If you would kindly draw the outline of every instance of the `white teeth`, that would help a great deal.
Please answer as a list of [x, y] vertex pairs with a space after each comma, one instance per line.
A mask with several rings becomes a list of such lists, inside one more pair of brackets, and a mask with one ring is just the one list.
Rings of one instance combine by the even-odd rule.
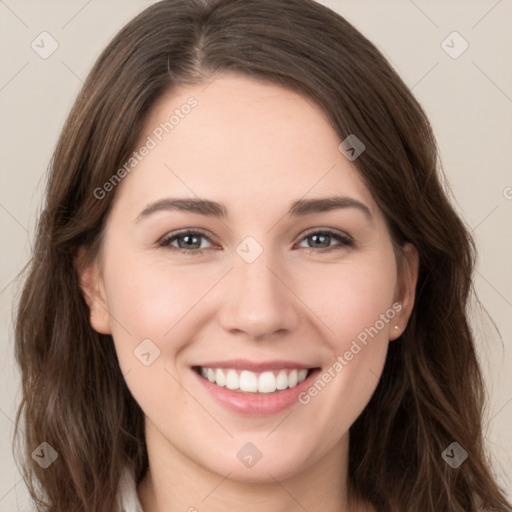
[[200, 367], [200, 374], [206, 379], [222, 387], [232, 390], [238, 390], [245, 392], [274, 393], [277, 390], [282, 390], [295, 387], [306, 379], [308, 373], [308, 369], [299, 369], [272, 371], [266, 371], [259, 374], [251, 371], [245, 370], [239, 372], [234, 369], [208, 368]]
[[288, 386], [291, 387], [295, 387], [297, 384], [297, 380], [298, 374], [297, 370], [292, 370], [289, 375], [288, 378]]
[[226, 382], [226, 378], [224, 372], [220, 369], [216, 369], [215, 374], [215, 381], [217, 385], [222, 387], [225, 386]]
[[239, 378], [237, 372], [234, 370], [229, 370], [227, 371], [226, 380], [226, 388], [234, 390], [239, 389]]
[[258, 379], [258, 392], [263, 393], [268, 393], [276, 391], [276, 378], [272, 371], [266, 371], [261, 374]]
[[304, 381], [306, 379], [308, 370], [306, 369], [302, 369], [298, 371], [298, 383], [300, 383]]
[[288, 379], [287, 375], [286, 370], [281, 370], [277, 376], [276, 383], [276, 385], [277, 389], [282, 390], [287, 388], [288, 386]]
[[239, 390], [247, 392], [256, 392], [258, 389], [258, 376], [253, 372], [245, 370], [241, 372], [239, 382]]

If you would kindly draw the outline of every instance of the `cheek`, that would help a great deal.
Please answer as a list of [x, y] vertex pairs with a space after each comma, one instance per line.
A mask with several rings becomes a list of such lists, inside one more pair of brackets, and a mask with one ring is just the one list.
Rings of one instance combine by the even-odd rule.
[[313, 417], [317, 418], [319, 424], [329, 423], [333, 417], [337, 418], [338, 431], [346, 431], [367, 404], [376, 387], [384, 365], [389, 341], [388, 334], [394, 323], [395, 311], [392, 307], [396, 281], [396, 268], [392, 248], [390, 253], [383, 252], [377, 257], [363, 258], [356, 263], [345, 266], [332, 266], [332, 270], [322, 269], [311, 276], [311, 281], [317, 283], [316, 292], [310, 295], [311, 304], [316, 304], [324, 325], [325, 340], [329, 348], [330, 360], [314, 383], [302, 397], [301, 402], [311, 408]]
[[[177, 383], [183, 378], [175, 363], [182, 349], [188, 345], [199, 317], [197, 303], [213, 286], [218, 279], [215, 275], [198, 272], [193, 266], [177, 265], [173, 266], [160, 262], [151, 261], [147, 256], [134, 253], [117, 254], [109, 261], [105, 261], [105, 270], [108, 307], [112, 320], [112, 333], [121, 369], [131, 393], [139, 404], [143, 404], [145, 413], [156, 416], [163, 413], [171, 413], [171, 404], [180, 403], [194, 411], [194, 403]], [[167, 402], [162, 401], [163, 389]]]
[[393, 255], [385, 252], [378, 255], [371, 254], [345, 263], [312, 267], [308, 274], [307, 283], [300, 292], [305, 299], [324, 324], [324, 331], [334, 349], [341, 353], [349, 349], [351, 341], [358, 337], [364, 341], [364, 332], [377, 323], [377, 328], [386, 337], [389, 327], [389, 322], [381, 322], [382, 314], [387, 321], [394, 312], [392, 306], [396, 283], [396, 267]]
[[189, 314], [199, 299], [210, 290], [218, 279], [214, 272], [199, 272], [195, 266], [169, 265], [161, 260], [152, 262], [150, 258], [125, 255], [111, 262], [109, 277], [107, 283], [109, 312], [135, 337], [146, 337], [161, 340], [183, 319], [189, 322]]

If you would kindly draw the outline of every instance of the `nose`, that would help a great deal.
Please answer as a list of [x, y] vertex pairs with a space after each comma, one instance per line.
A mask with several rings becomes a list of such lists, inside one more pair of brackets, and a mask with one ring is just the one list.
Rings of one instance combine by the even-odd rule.
[[293, 292], [293, 285], [291, 277], [277, 265], [275, 261], [266, 255], [266, 250], [254, 261], [249, 263], [240, 258], [235, 260], [234, 268], [230, 273], [229, 281], [230, 285], [224, 292], [224, 296], [220, 314], [220, 322], [222, 327], [233, 335], [242, 333], [251, 340], [258, 341], [274, 338], [278, 335], [282, 336], [295, 330], [301, 318], [299, 308], [301, 303]]

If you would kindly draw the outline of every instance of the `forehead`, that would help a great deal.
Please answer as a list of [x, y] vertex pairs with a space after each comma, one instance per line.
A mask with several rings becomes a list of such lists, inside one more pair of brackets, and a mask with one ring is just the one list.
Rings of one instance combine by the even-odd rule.
[[330, 124], [325, 112], [309, 99], [281, 86], [254, 80], [243, 76], [225, 75], [216, 77], [212, 82], [174, 89], [165, 95], [155, 104], [148, 117], [136, 148], [151, 147], [139, 161], [122, 184], [124, 199], [135, 207], [169, 194], [190, 197], [203, 197], [227, 204], [230, 217], [238, 210], [263, 213], [262, 208], [272, 209], [276, 205], [276, 213], [297, 199], [338, 195], [347, 195], [365, 202], [373, 213], [377, 213], [377, 208], [369, 191], [362, 181], [355, 167], [339, 150], [340, 138]]

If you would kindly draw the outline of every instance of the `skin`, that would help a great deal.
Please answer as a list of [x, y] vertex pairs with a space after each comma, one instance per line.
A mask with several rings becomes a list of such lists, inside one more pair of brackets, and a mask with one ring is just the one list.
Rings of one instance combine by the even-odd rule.
[[[381, 375], [389, 342], [398, 337], [406, 327], [414, 301], [418, 262], [417, 250], [409, 244], [403, 249], [409, 271], [399, 272], [386, 221], [353, 165], [338, 149], [341, 140], [320, 108], [304, 97], [282, 87], [227, 73], [210, 83], [176, 89], [161, 99], [151, 112], [140, 142], [193, 95], [199, 103], [136, 167], [115, 190], [116, 198], [106, 223], [104, 240], [98, 257], [80, 270], [82, 287], [91, 307], [91, 326], [100, 333], [112, 333], [122, 372], [130, 391], [146, 415], [146, 438], [151, 468], [137, 488], [145, 512], [180, 510], [236, 511], [321, 511], [328, 512], [372, 510], [348, 499], [346, 486], [349, 428], [367, 404]], [[229, 411], [212, 399], [189, 367], [202, 362], [235, 358], [258, 360], [286, 359], [326, 368], [349, 349], [352, 341], [398, 301], [403, 309], [306, 405], [296, 404], [280, 414], [251, 418]], [[149, 203], [169, 196], [198, 197], [223, 202], [230, 214], [226, 220], [173, 210], [155, 212], [137, 223], [136, 218]], [[344, 208], [293, 219], [286, 214], [292, 200], [332, 196], [334, 191], [362, 202], [371, 210], [372, 221], [356, 208]], [[167, 234], [187, 228], [202, 228], [212, 239], [199, 238], [204, 253], [192, 257], [157, 245]], [[337, 247], [324, 254], [305, 232], [312, 228], [328, 228], [351, 235], [356, 245], [347, 247], [331, 237], [319, 247]], [[147, 337], [159, 348], [161, 354], [149, 367], [142, 364], [132, 352]], [[264, 250], [254, 262], [248, 264], [235, 250], [246, 236], [252, 236]], [[249, 469], [235, 455], [247, 441], [253, 443], [264, 456]], [[182, 239], [173, 241], [174, 248], [186, 247]]]

